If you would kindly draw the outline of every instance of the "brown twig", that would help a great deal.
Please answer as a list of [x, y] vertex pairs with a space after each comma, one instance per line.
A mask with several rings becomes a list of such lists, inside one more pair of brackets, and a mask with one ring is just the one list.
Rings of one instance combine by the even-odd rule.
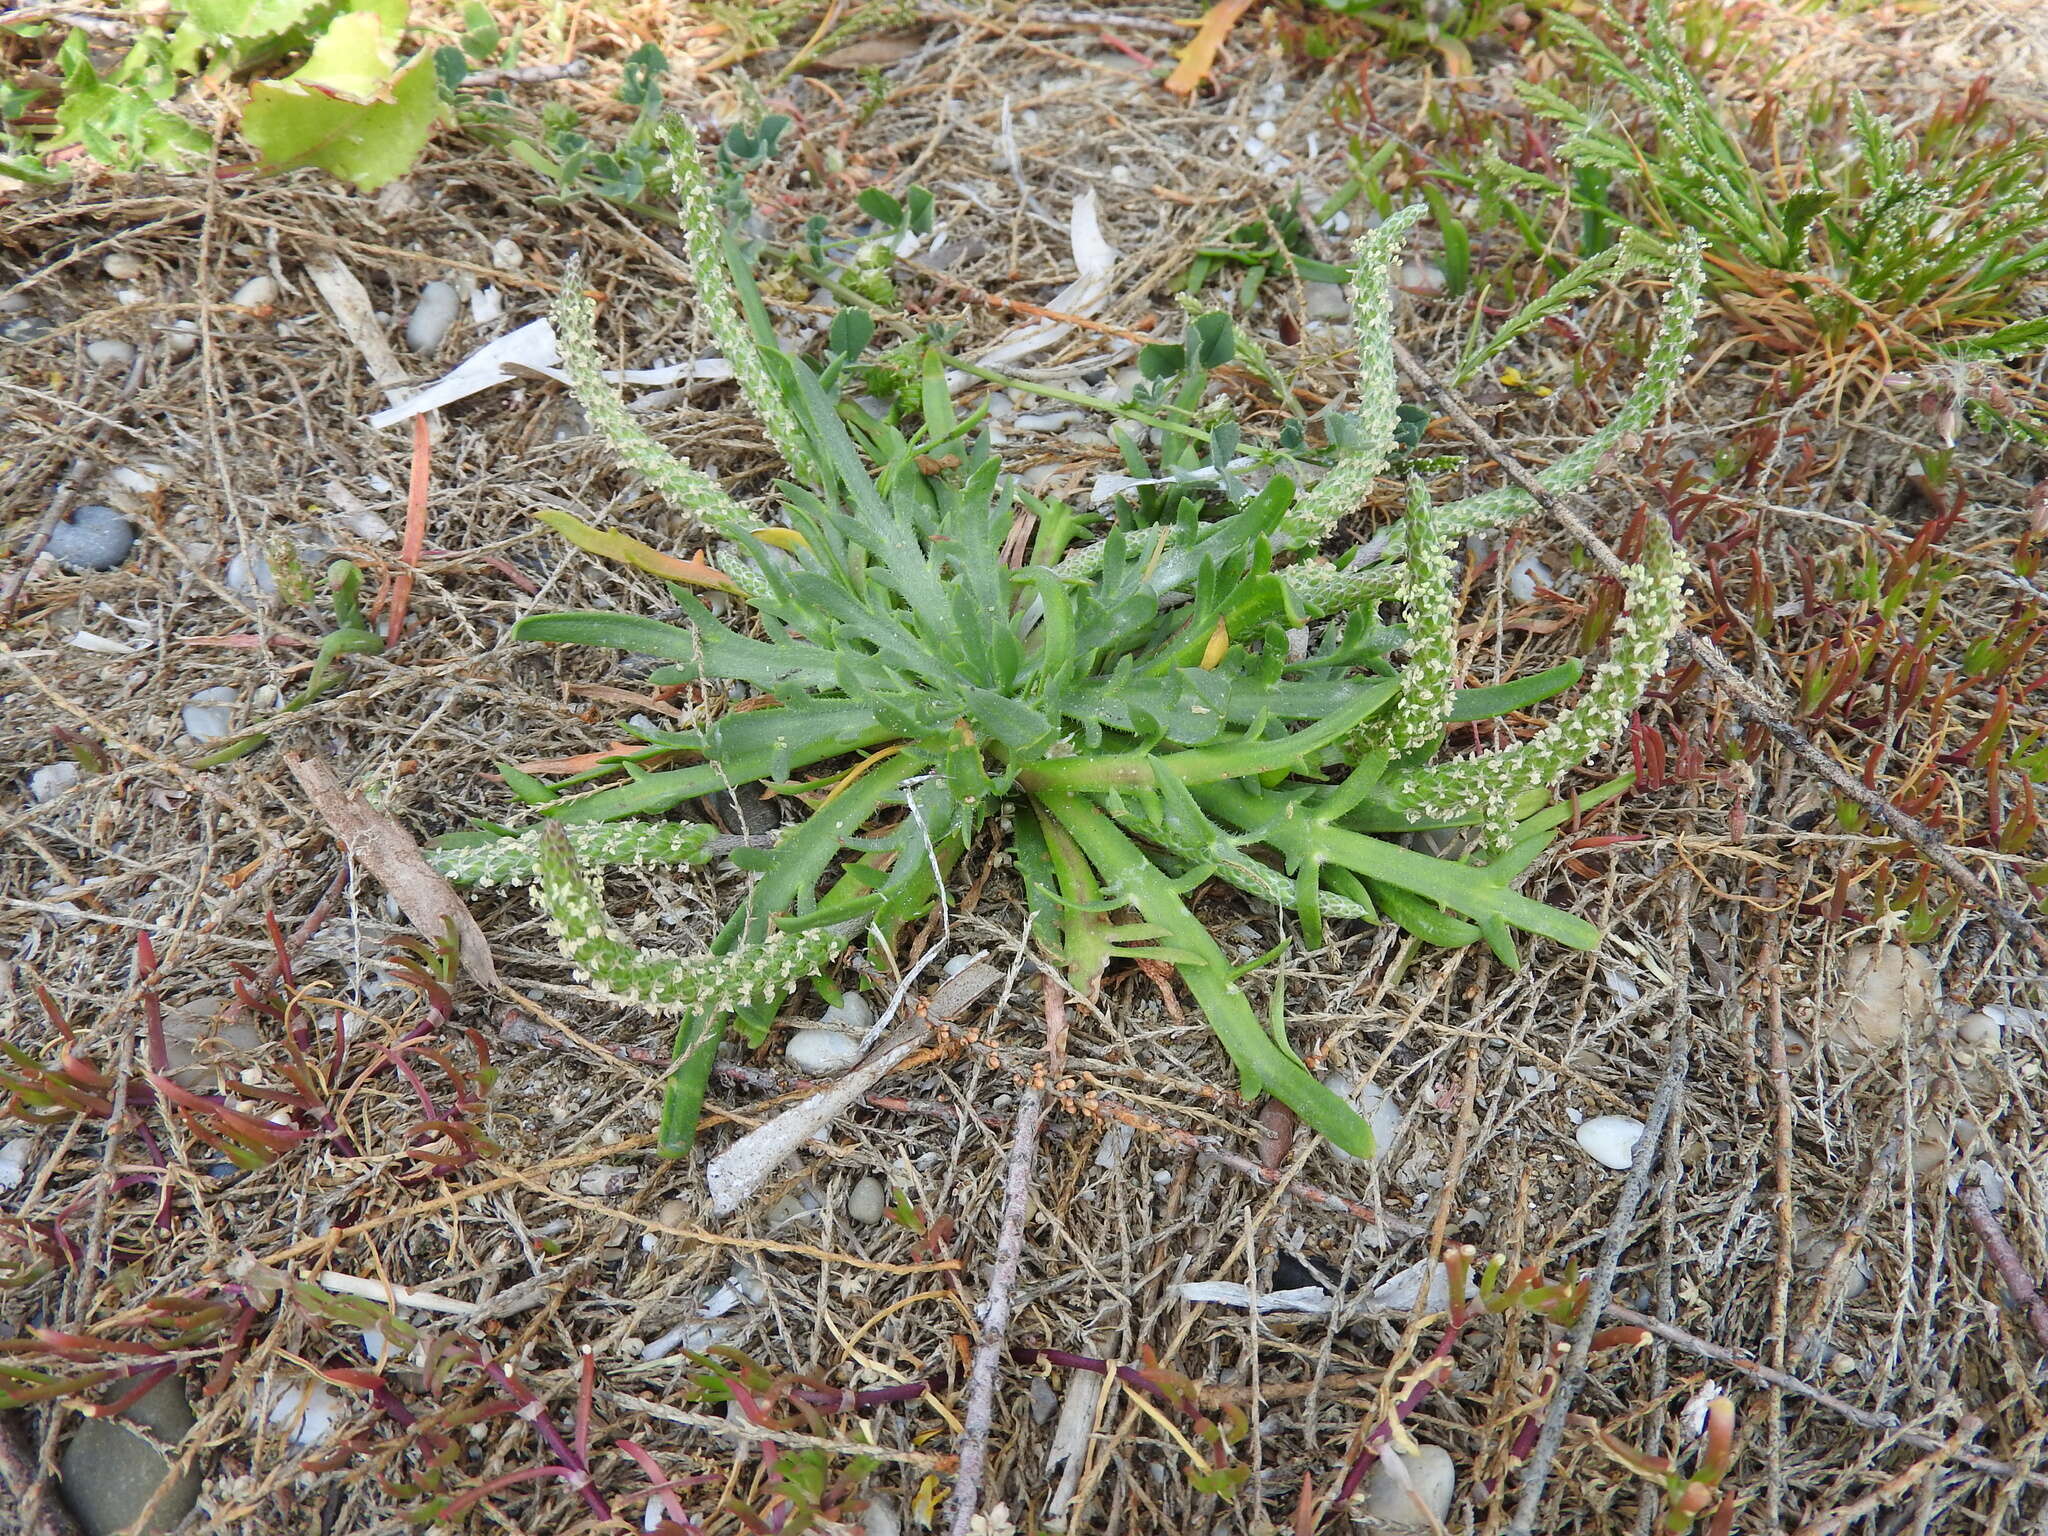
[[1631, 1238], [1636, 1216], [1663, 1144], [1665, 1127], [1673, 1113], [1689, 1068], [1689, 1036], [1682, 1022], [1675, 1027], [1664, 1078], [1648, 1112], [1632, 1166], [1620, 1192], [1580, 1319], [1569, 1331], [1569, 1348], [1534, 1448], [1522, 1472], [1522, 1487], [1508, 1536], [1532, 1536], [1552, 1465], [1563, 1440], [1568, 1416], [1586, 1376], [1593, 1338], [1607, 1312], [1622, 1254]]
[[2015, 1305], [2024, 1312], [2031, 1331], [2044, 1350], [2048, 1350], [2048, 1305], [1999, 1222], [1995, 1211], [1981, 1185], [1973, 1181], [1960, 1191], [1957, 1199]]
[[[1709, 639], [1682, 630], [1673, 639], [1673, 650], [1693, 661], [1731, 699], [1742, 718], [1765, 729], [1832, 789], [1853, 801], [1947, 876], [1966, 896], [2047, 962], [2048, 940], [2029, 919], [1957, 858], [1940, 834], [1904, 812], [1827, 756]], [[1628, 569], [1613, 549], [1555, 494], [1543, 487], [1407, 349], [1395, 342], [1395, 357], [1408, 377], [1500, 466], [1509, 479], [1535, 499], [1540, 508], [1582, 544], [1609, 575], [1628, 581]]]
[[413, 417], [413, 438], [404, 533], [399, 557], [400, 565], [394, 577], [385, 640], [387, 650], [395, 646], [402, 634], [416, 569], [423, 551], [430, 482], [432, 433], [428, 413]]
[[983, 1306], [959, 1445], [959, 1468], [952, 1497], [952, 1536], [969, 1536], [980, 1501], [993, 1413], [996, 1376], [1007, 1353], [1007, 1331], [1013, 1307], [1013, 1289], [1021, 1267], [1035, 1161], [1045, 1095], [1043, 1082], [1057, 1076], [1065, 1057], [1067, 1030], [1065, 995], [1057, 983], [1048, 977], [1043, 988], [1048, 1056], [1045, 1073], [1035, 1078], [1020, 1096], [1005, 1182], [1005, 1200], [995, 1260]]

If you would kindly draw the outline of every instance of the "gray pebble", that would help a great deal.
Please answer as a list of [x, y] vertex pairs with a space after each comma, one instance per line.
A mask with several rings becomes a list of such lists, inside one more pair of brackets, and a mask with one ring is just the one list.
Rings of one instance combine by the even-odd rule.
[[[100, 1536], [126, 1529], [138, 1518], [170, 1468], [165, 1455], [117, 1419], [84, 1418], [68, 1438], [59, 1464], [64, 1498], [89, 1536]], [[145, 1427], [164, 1443], [176, 1445], [196, 1423], [177, 1378], [160, 1383], [128, 1409], [121, 1417]], [[161, 1533], [173, 1530], [196, 1505], [202, 1477], [196, 1465], [174, 1483], [143, 1532]]]
[[887, 1188], [881, 1180], [873, 1176], [865, 1176], [856, 1183], [847, 1199], [846, 1212], [849, 1219], [858, 1224], [871, 1226], [879, 1224], [884, 1218], [887, 1208]]
[[96, 367], [126, 367], [134, 361], [136, 350], [132, 343], [118, 339], [100, 339], [88, 343], [85, 348], [86, 359]]
[[127, 560], [135, 540], [134, 526], [114, 508], [89, 503], [76, 509], [53, 529], [45, 550], [58, 562], [75, 569], [102, 571], [114, 569]]
[[140, 276], [145, 269], [145, 265], [141, 258], [126, 252], [114, 252], [105, 257], [101, 265], [105, 275], [117, 281], [131, 281]]
[[0, 339], [12, 343], [26, 345], [41, 341], [50, 335], [56, 328], [54, 322], [36, 314], [21, 314], [0, 324]]
[[422, 289], [420, 299], [406, 327], [406, 343], [416, 352], [430, 354], [438, 350], [455, 321], [460, 307], [459, 295], [453, 285], [443, 282], [428, 282]]

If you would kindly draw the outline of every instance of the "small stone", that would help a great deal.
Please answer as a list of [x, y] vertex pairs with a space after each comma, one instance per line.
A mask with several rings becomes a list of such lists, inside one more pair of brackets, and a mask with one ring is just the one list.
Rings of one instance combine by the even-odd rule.
[[577, 1180], [576, 1187], [584, 1195], [599, 1198], [613, 1197], [629, 1191], [638, 1181], [638, 1171], [630, 1166], [599, 1163], [583, 1170]]
[[1625, 1171], [1631, 1167], [1634, 1151], [1645, 1130], [1643, 1122], [1627, 1116], [1600, 1116], [1586, 1120], [1576, 1129], [1575, 1138], [1582, 1149], [1599, 1162], [1610, 1169]]
[[416, 353], [429, 354], [437, 351], [456, 320], [460, 307], [459, 295], [453, 285], [445, 282], [429, 282], [422, 288], [420, 298], [407, 325], [405, 334], [407, 343]]
[[[1535, 600], [1539, 588], [1550, 588], [1554, 582], [1553, 576], [1534, 554], [1524, 553], [1514, 561], [1507, 575], [1507, 583], [1510, 595], [1518, 602], [1530, 602]], [[1626, 998], [1622, 1001], [1634, 1001]]]
[[1340, 321], [1352, 319], [1352, 310], [1349, 297], [1344, 288], [1334, 283], [1312, 282], [1305, 285], [1305, 310], [1307, 318], [1313, 320]]
[[1919, 951], [1906, 945], [1869, 943], [1855, 947], [1844, 961], [1842, 972], [1846, 1000], [1833, 1019], [1842, 1042], [1851, 1048], [1880, 1053], [1898, 1046], [1909, 1028], [1922, 1028], [1931, 1020], [1940, 992], [1933, 966]]
[[660, 1225], [668, 1227], [681, 1227], [687, 1224], [690, 1212], [689, 1203], [676, 1197], [663, 1202], [657, 1212], [657, 1221]]
[[122, 282], [131, 281], [140, 276], [145, 269], [145, 263], [137, 256], [124, 252], [114, 252], [105, 257], [101, 265], [103, 273], [110, 278]]
[[1442, 269], [1431, 263], [1416, 261], [1410, 261], [1403, 264], [1397, 279], [1397, 285], [1408, 292], [1426, 295], [1442, 294], [1447, 286], [1447, 279]]
[[[67, 1440], [61, 1459], [60, 1473], [65, 1500], [89, 1536], [103, 1536], [129, 1528], [139, 1517], [170, 1469], [165, 1454], [122, 1423], [123, 1419], [146, 1428], [161, 1442], [175, 1446], [196, 1423], [179, 1381], [174, 1376], [158, 1384], [117, 1418], [82, 1418]], [[201, 1485], [201, 1472], [195, 1465], [174, 1483], [142, 1532], [149, 1536], [173, 1530], [196, 1505]]]
[[31, 308], [31, 301], [27, 294], [19, 292], [8, 292], [0, 295], [0, 314], [11, 315], [23, 313]]
[[2002, 1036], [2002, 1019], [1999, 1011], [1979, 1010], [1966, 1015], [1956, 1026], [1957, 1039], [1963, 1044], [1975, 1050], [1994, 1051], [2000, 1047]]
[[1389, 1531], [1439, 1531], [1449, 1511], [1456, 1483], [1456, 1465], [1449, 1453], [1437, 1446], [1418, 1445], [1412, 1454], [1388, 1449], [1374, 1466], [1364, 1491], [1362, 1513], [1378, 1520], [1380, 1529]]
[[842, 994], [841, 1000], [826, 1009], [818, 1022], [820, 1028], [836, 1030], [847, 1035], [858, 1036], [864, 1035], [874, 1022], [874, 1007], [862, 993], [849, 990]]
[[831, 1075], [845, 1072], [859, 1062], [862, 1054], [858, 1040], [837, 1030], [806, 1027], [793, 1032], [785, 1047], [786, 1058], [798, 1071], [814, 1075]]
[[218, 740], [231, 734], [234, 728], [234, 706], [238, 701], [238, 692], [231, 686], [219, 686], [198, 691], [181, 712], [181, 722], [187, 734], [197, 741], [204, 742]]
[[0, 1146], [0, 1190], [11, 1190], [25, 1182], [28, 1160], [34, 1144], [31, 1137], [17, 1137]]
[[858, 1180], [847, 1198], [846, 1213], [851, 1222], [871, 1226], [879, 1224], [884, 1218], [887, 1208], [887, 1190], [882, 1180], [871, 1175]]
[[180, 319], [172, 321], [170, 329], [163, 335], [166, 354], [173, 360], [179, 360], [192, 354], [197, 349], [200, 339], [198, 322], [191, 319]]
[[502, 238], [493, 243], [490, 250], [490, 259], [494, 268], [501, 271], [514, 271], [523, 266], [524, 254], [518, 243], [509, 238]]
[[266, 308], [274, 304], [280, 292], [277, 280], [265, 272], [249, 278], [235, 290], [229, 301], [231, 305], [253, 310]]
[[36, 314], [21, 314], [0, 324], [0, 339], [13, 344], [28, 345], [42, 341], [56, 330], [54, 322]]
[[231, 558], [224, 578], [230, 590], [251, 595], [273, 596], [277, 590], [274, 575], [266, 555], [261, 549], [244, 549]]
[[1041, 1426], [1050, 1422], [1059, 1409], [1060, 1401], [1057, 1394], [1043, 1377], [1033, 1376], [1029, 1390], [1029, 1410], [1034, 1423]]
[[65, 760], [38, 768], [31, 773], [29, 783], [31, 799], [37, 803], [43, 803], [55, 798], [76, 783], [81, 775], [79, 765], [74, 761]]
[[91, 504], [79, 507], [55, 526], [44, 550], [61, 564], [80, 570], [103, 571], [116, 568], [127, 559], [135, 541], [134, 526], [115, 509], [104, 505]]
[[882, 1497], [871, 1497], [861, 1513], [861, 1530], [864, 1536], [901, 1536], [903, 1525], [901, 1516], [892, 1500]]
[[154, 474], [128, 466], [115, 466], [108, 471], [103, 482], [114, 489], [139, 496], [148, 496], [157, 492], [161, 486], [159, 475], [169, 473], [160, 465], [153, 465], [149, 467], [160, 473]]

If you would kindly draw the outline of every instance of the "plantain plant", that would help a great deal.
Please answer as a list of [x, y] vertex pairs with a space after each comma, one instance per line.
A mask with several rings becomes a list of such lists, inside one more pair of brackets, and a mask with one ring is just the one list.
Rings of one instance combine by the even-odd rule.
[[[1400, 421], [1392, 361], [1390, 268], [1415, 211], [1392, 217], [1360, 243], [1353, 284], [1361, 370], [1350, 444], [1307, 490], [1283, 472], [1250, 489], [1228, 462], [1081, 545], [1082, 518], [1020, 490], [950, 394], [942, 355], [924, 354], [917, 417], [880, 420], [841, 391], [874, 327], [861, 311], [840, 316], [821, 367], [774, 346], [745, 262], [724, 230], [687, 129], [670, 142], [697, 299], [791, 473], [771, 524], [652, 439], [601, 377], [589, 304], [572, 273], [557, 312], [566, 369], [590, 421], [675, 508], [722, 542], [715, 566], [634, 562], [670, 575], [676, 614], [552, 613], [523, 619], [514, 638], [656, 656], [655, 684], [745, 685], [751, 703], [690, 730], [639, 729], [645, 747], [603, 770], [629, 777], [603, 788], [512, 779], [545, 820], [512, 842], [436, 855], [458, 878], [526, 879], [576, 969], [603, 994], [678, 1017], [660, 1144], [673, 1155], [689, 1148], [717, 1043], [733, 1020], [758, 1044], [790, 990], [864, 941], [884, 968], [897, 933], [944, 906], [956, 866], [1006, 854], [1028, 899], [1034, 938], [1085, 988], [1116, 960], [1153, 960], [1176, 970], [1235, 1066], [1243, 1095], [1271, 1094], [1345, 1151], [1369, 1153], [1368, 1128], [1290, 1049], [1277, 1009], [1262, 1019], [1239, 984], [1244, 971], [1190, 906], [1197, 888], [1218, 880], [1291, 917], [1312, 949], [1330, 921], [1391, 921], [1433, 945], [1483, 942], [1514, 966], [1517, 931], [1583, 949], [1599, 942], [1595, 926], [1513, 889], [1569, 810], [1550, 799], [1559, 778], [1617, 736], [1680, 622], [1681, 557], [1656, 524], [1607, 664], [1551, 724], [1502, 752], [1436, 762], [1450, 726], [1524, 711], [1579, 684], [1578, 662], [1494, 687], [1459, 689], [1450, 542], [1527, 513], [1528, 498], [1509, 489], [1437, 508], [1417, 478], [1386, 556], [1363, 565], [1317, 552], [1341, 518], [1362, 508], [1393, 451]], [[641, 949], [613, 928], [581, 863], [708, 857], [708, 834], [651, 818], [741, 785], [763, 786], [806, 813], [772, 844], [728, 853], [755, 878], [706, 953], [688, 958]], [[1640, 386], [1614, 421], [1544, 477], [1559, 490], [1582, 484], [1614, 441], [1658, 412], [1681, 369], [1702, 282], [1697, 252], [1683, 251]], [[1441, 857], [1403, 845], [1402, 833], [1479, 826], [1486, 856]], [[565, 520], [585, 548], [646, 547]], [[1381, 622], [1381, 603], [1400, 603], [1404, 625]], [[721, 618], [691, 588], [723, 592]]]

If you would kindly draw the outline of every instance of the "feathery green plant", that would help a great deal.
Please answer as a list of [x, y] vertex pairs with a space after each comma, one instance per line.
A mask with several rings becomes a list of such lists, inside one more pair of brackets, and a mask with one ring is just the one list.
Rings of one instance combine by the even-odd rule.
[[[1546, 25], [1639, 116], [1631, 121], [1549, 83], [1523, 81], [1516, 89], [1535, 112], [1567, 130], [1558, 154], [1575, 173], [1572, 193], [1589, 217], [1605, 224], [1617, 219], [1605, 190], [1625, 185], [1642, 201], [1641, 232], [1668, 241], [1699, 232], [1712, 254], [1717, 283], [1757, 325], [1793, 332], [1790, 342], [1839, 347], [1859, 330], [1878, 337], [1893, 357], [1962, 348], [1971, 356], [2002, 357], [2048, 345], [2048, 322], [2012, 319], [2024, 288], [2048, 275], [2048, 137], [1999, 124], [1981, 88], [1909, 131], [1878, 116], [1858, 93], [1847, 100], [1848, 137], [1839, 146], [1821, 142], [1811, 129], [1793, 123], [1774, 141], [1783, 114], [1768, 106], [1747, 129], [1701, 83], [1686, 62], [1665, 0], [1652, 0], [1640, 29], [1604, 3], [1600, 13], [1613, 36], [1642, 38], [1633, 60], [1581, 18], [1557, 9]], [[1495, 160], [1495, 179], [1564, 190]]]
[[[1333, 526], [1365, 503], [1398, 431], [1388, 271], [1416, 214], [1402, 212], [1361, 241], [1355, 275], [1364, 443], [1302, 496], [1284, 473], [1252, 491], [1220, 463], [1202, 492], [1161, 497], [1153, 522], [1122, 520], [1093, 545], [1069, 551], [1080, 520], [1020, 492], [949, 395], [941, 354], [924, 354], [915, 436], [841, 398], [841, 383], [873, 327], [840, 327], [822, 369], [783, 351], [762, 331], [719, 326], [744, 390], [803, 469], [780, 488], [783, 524], [767, 526], [648, 437], [600, 377], [588, 306], [572, 272], [557, 314], [572, 383], [591, 420], [677, 509], [726, 538], [751, 635], [672, 584], [680, 622], [611, 613], [555, 613], [523, 619], [515, 638], [655, 655], [655, 684], [741, 683], [769, 702], [685, 731], [639, 728], [645, 757], [698, 754], [699, 765], [658, 770], [627, 758], [628, 781], [574, 797], [514, 778], [549, 820], [514, 844], [440, 855], [456, 877], [528, 878], [572, 962], [605, 994], [681, 1015], [660, 1142], [672, 1154], [688, 1148], [716, 1045], [730, 1020], [758, 1042], [786, 993], [864, 937], [882, 966], [901, 927], [944, 909], [951, 870], [991, 830], [1005, 840], [1030, 902], [1033, 935], [1085, 987], [1114, 959], [1153, 959], [1176, 969], [1234, 1063], [1244, 1095], [1271, 1093], [1346, 1151], [1368, 1152], [1371, 1136], [1350, 1105], [1316, 1080], [1238, 984], [1244, 970], [1188, 907], [1190, 892], [1213, 877], [1295, 917], [1309, 946], [1321, 945], [1326, 918], [1392, 921], [1433, 944], [1486, 943], [1513, 966], [1516, 929], [1585, 949], [1600, 939], [1593, 925], [1511, 889], [1570, 811], [1549, 803], [1552, 783], [1616, 736], [1680, 620], [1680, 557], [1656, 540], [1610, 660], [1578, 704], [1529, 742], [1434, 766], [1450, 726], [1526, 710], [1578, 682], [1577, 662], [1494, 687], [1460, 690], [1447, 544], [1463, 533], [1525, 514], [1526, 495], [1497, 491], [1437, 509], [1417, 482], [1391, 558], [1356, 571], [1312, 553]], [[756, 879], [705, 955], [684, 958], [638, 948], [612, 928], [577, 862], [709, 856], [708, 836], [660, 822], [592, 831], [752, 782], [809, 812], [772, 846], [731, 853]], [[1702, 279], [1696, 250], [1682, 248], [1664, 318], [1638, 390], [1609, 428], [1544, 477], [1559, 490], [1583, 483], [1619, 432], [1640, 429], [1660, 408], [1681, 369]], [[732, 245], [698, 229], [688, 243], [700, 301], [736, 315]], [[1482, 825], [1497, 853], [1485, 861], [1434, 857], [1397, 841], [1402, 832]], [[708, 219], [695, 154], [676, 145], [685, 218]], [[1004, 558], [1025, 505], [1041, 517], [1031, 564]], [[1408, 629], [1379, 622], [1383, 599], [1404, 600]]]

